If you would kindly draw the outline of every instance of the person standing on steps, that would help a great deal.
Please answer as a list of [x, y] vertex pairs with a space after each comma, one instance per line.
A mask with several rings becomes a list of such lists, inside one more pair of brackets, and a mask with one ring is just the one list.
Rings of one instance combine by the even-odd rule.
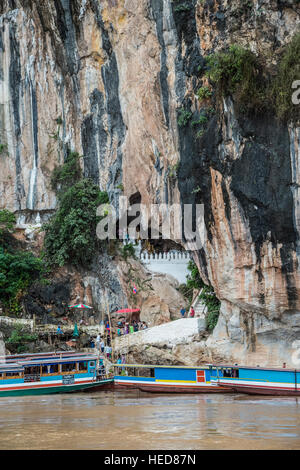
[[59, 324], [57, 330], [57, 335], [63, 335], [63, 330], [62, 332], [61, 328]]
[[96, 347], [99, 351], [101, 342], [101, 337], [99, 333], [96, 339]]
[[190, 317], [193, 318], [195, 317], [195, 311], [193, 306], [192, 305], [190, 313]]

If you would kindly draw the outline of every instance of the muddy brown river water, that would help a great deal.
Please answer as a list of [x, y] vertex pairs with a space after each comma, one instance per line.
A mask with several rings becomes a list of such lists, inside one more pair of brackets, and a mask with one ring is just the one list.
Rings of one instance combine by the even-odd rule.
[[60, 450], [64, 449], [95, 450], [184, 450], [219, 449], [300, 449], [300, 401], [295, 398], [276, 398], [252, 397], [241, 395], [156, 395], [143, 393], [138, 391], [122, 392], [111, 392], [12, 398], [0, 398], [0, 450], [7, 450]]

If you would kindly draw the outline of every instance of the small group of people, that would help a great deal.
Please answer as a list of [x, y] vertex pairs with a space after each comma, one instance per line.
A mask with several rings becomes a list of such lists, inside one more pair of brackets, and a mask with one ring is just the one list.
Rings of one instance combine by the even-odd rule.
[[106, 359], [111, 359], [112, 355], [112, 348], [110, 342], [107, 342], [107, 344], [105, 344], [104, 339], [100, 337], [102, 336], [99, 333], [95, 341], [96, 348], [103, 354], [108, 358]]
[[131, 324], [128, 322], [123, 321], [119, 321], [117, 325], [117, 335], [120, 336], [129, 334], [144, 330], [148, 328], [146, 322], [141, 322], [143, 321], [137, 322], [136, 320]]
[[[195, 316], [195, 311], [193, 306], [192, 306], [189, 312], [189, 314], [190, 318], [194, 318]], [[186, 310], [183, 306], [180, 312], [182, 318], [186, 318], [187, 311]]]
[[79, 322], [79, 325], [82, 326], [89, 326], [89, 324], [83, 316]]
[[120, 356], [119, 354], [117, 361], [117, 363], [120, 367], [116, 369], [116, 373], [121, 375], [125, 375], [125, 372], [126, 370], [122, 365], [126, 364], [126, 356], [124, 355]]

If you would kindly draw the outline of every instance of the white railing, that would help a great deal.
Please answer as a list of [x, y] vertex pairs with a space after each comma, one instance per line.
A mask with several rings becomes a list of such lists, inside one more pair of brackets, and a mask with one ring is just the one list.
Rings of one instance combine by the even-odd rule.
[[181, 252], [159, 253], [153, 253], [141, 252], [140, 257], [141, 261], [146, 262], [159, 261], [174, 262], [172, 261], [183, 262], [189, 262], [191, 259], [191, 254], [188, 252]]
[[14, 318], [3, 316], [0, 315], [0, 325], [16, 325], [18, 324], [29, 327], [32, 332], [34, 329], [34, 320], [28, 320], [24, 319]]

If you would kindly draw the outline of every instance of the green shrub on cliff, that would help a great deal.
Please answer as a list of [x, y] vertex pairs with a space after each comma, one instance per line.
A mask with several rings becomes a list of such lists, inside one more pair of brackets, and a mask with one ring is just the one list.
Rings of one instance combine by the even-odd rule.
[[80, 163], [81, 156], [76, 152], [69, 151], [65, 162], [53, 170], [51, 181], [53, 190], [56, 191], [58, 199], [58, 207], [56, 213], [44, 227], [45, 231], [45, 239], [44, 244], [46, 261], [51, 264], [62, 266], [68, 263], [77, 266], [86, 266], [92, 261], [98, 245], [98, 241], [96, 235], [96, 227], [100, 219], [96, 214], [98, 206], [109, 202], [108, 196], [106, 192], [100, 192], [99, 187], [91, 180], [83, 178]]
[[0, 143], [0, 155], [3, 155], [7, 153], [8, 149], [8, 148], [7, 144]]
[[227, 50], [211, 54], [207, 59], [207, 65], [208, 69], [206, 73], [210, 80], [216, 85], [218, 94], [220, 96], [234, 95], [236, 101], [243, 110], [250, 109], [258, 111], [264, 107], [266, 98], [265, 91], [265, 86], [258, 59], [253, 52], [233, 43]]
[[42, 274], [43, 270], [43, 263], [41, 259], [36, 257], [30, 252], [18, 249], [18, 243], [13, 239], [12, 235], [15, 230], [16, 219], [14, 214], [7, 210], [1, 210], [0, 213], [0, 302], [10, 313], [18, 315], [21, 311], [21, 299], [30, 284]]
[[3, 244], [9, 235], [13, 232], [15, 228], [16, 220], [15, 215], [11, 212], [5, 209], [4, 210], [0, 210], [0, 244]]
[[190, 261], [188, 267], [190, 273], [188, 276], [186, 285], [181, 285], [180, 288], [181, 293], [189, 300], [190, 307], [193, 300], [193, 295], [195, 290], [202, 290], [202, 291], [199, 297], [203, 301], [207, 308], [206, 321], [206, 326], [208, 331], [212, 332], [214, 329], [218, 321], [220, 313], [220, 308], [221, 304], [219, 300], [216, 296], [213, 287], [205, 285], [201, 278], [198, 268], [194, 261]]
[[124, 259], [125, 261], [129, 258], [134, 258], [136, 257], [135, 253], [135, 249], [133, 244], [131, 243], [129, 243], [125, 245], [121, 248], [121, 255]]
[[220, 308], [221, 304], [219, 300], [216, 296], [212, 286], [207, 286], [205, 284], [199, 297], [203, 301], [207, 308], [206, 319], [206, 326], [208, 331], [212, 332], [217, 324], [219, 318], [220, 312]]
[[200, 88], [199, 89], [196, 94], [197, 94], [198, 98], [202, 101], [202, 100], [207, 99], [211, 97], [212, 93], [209, 87], [205, 86], [204, 86]]
[[180, 108], [178, 111], [178, 123], [179, 127], [185, 127], [189, 122], [192, 117], [193, 113], [190, 111], [184, 108]]
[[81, 175], [80, 158], [83, 158], [76, 152], [69, 152], [63, 165], [56, 167], [53, 172], [51, 178], [51, 183], [52, 189], [58, 193], [65, 190], [73, 185], [81, 179]]
[[293, 104], [292, 100], [292, 96], [295, 91], [293, 87], [293, 83], [300, 80], [300, 32], [293, 37], [291, 42], [286, 47], [279, 63], [278, 72], [273, 84], [272, 93], [274, 97], [276, 105], [276, 113], [279, 118], [286, 121], [291, 119], [295, 121], [300, 119], [300, 105]]
[[300, 105], [292, 102], [292, 97], [295, 92], [295, 87], [300, 79], [300, 33], [297, 33], [285, 48], [277, 65], [270, 71], [263, 64], [263, 59], [257, 56], [251, 51], [239, 45], [233, 44], [228, 49], [209, 55], [206, 60], [207, 69], [206, 75], [215, 86], [218, 98], [232, 95], [239, 110], [243, 113], [249, 112], [274, 114], [279, 119], [285, 122], [291, 121], [296, 122], [300, 120]]
[[38, 336], [33, 334], [28, 333], [21, 324], [17, 324], [9, 337], [6, 342], [7, 346], [10, 350], [11, 353], [21, 354], [28, 351], [28, 345], [33, 342], [37, 341]]
[[35, 279], [39, 278], [44, 269], [44, 264], [42, 259], [35, 257], [31, 252], [17, 251], [12, 252], [0, 246], [0, 302], [13, 313], [18, 314], [20, 311], [20, 299], [25, 293], [28, 287]]
[[34, 280], [40, 276], [43, 270], [43, 261], [29, 252], [16, 249], [17, 243], [12, 237], [12, 233], [14, 232], [16, 223], [16, 218], [13, 213], [5, 209], [0, 211], [0, 303], [12, 313], [18, 314], [21, 311], [20, 300], [28, 287]]

